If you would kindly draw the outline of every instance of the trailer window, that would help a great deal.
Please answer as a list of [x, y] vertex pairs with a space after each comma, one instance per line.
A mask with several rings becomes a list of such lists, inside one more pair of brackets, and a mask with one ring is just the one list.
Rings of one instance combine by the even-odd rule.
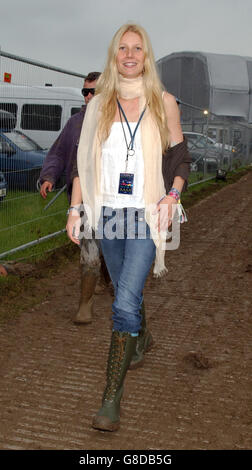
[[12, 113], [14, 122], [12, 124], [14, 128], [16, 126], [17, 114], [17, 104], [15, 103], [0, 103], [0, 110], [6, 111], [10, 113]]
[[72, 108], [71, 109], [71, 116], [72, 116], [77, 113], [81, 111], [81, 107], [74, 107]]
[[61, 121], [62, 107], [58, 105], [26, 104], [22, 106], [21, 121], [21, 128], [28, 130], [54, 131], [60, 130], [61, 126]]

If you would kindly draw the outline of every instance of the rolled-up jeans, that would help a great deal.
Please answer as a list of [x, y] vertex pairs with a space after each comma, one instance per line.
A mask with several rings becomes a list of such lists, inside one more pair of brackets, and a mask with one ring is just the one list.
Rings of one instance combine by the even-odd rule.
[[141, 327], [141, 317], [140, 310], [143, 297], [143, 288], [155, 256], [156, 248], [150, 234], [150, 230], [144, 218], [144, 209], [126, 208], [128, 209], [112, 209], [108, 207], [103, 207], [99, 226], [103, 229], [102, 237], [100, 241], [103, 254], [115, 291], [115, 299], [112, 306], [113, 316], [113, 329], [116, 330], [137, 334]]

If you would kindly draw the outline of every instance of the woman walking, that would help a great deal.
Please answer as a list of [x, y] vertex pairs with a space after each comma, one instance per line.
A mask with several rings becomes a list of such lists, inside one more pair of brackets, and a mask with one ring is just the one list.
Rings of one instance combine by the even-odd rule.
[[[99, 236], [103, 254], [115, 291], [115, 299], [113, 303], [113, 327], [107, 369], [107, 381], [102, 400], [102, 405], [93, 420], [93, 428], [110, 431], [118, 430], [120, 419], [120, 404], [125, 376], [132, 360], [140, 353], [141, 359], [151, 340], [150, 335], [141, 333], [143, 307], [143, 288], [154, 259], [154, 274], [159, 277], [166, 271], [164, 260], [163, 236], [171, 223], [172, 215], [172, 205], [177, 204], [189, 173], [189, 159], [180, 124], [179, 110], [175, 98], [163, 90], [156, 69], [151, 45], [146, 32], [141, 26], [128, 24], [121, 27], [113, 37], [108, 53], [106, 67], [97, 84], [95, 96], [88, 107], [82, 129], [78, 152], [78, 175], [74, 178], [71, 204], [67, 227], [68, 236], [76, 243], [79, 243], [73, 235], [73, 228], [79, 218], [78, 207], [82, 202], [86, 210], [85, 215], [89, 227], [94, 230], [101, 228]], [[167, 175], [162, 175], [162, 155], [166, 152], [167, 162], [163, 166], [167, 171]], [[116, 231], [110, 229], [116, 222]], [[174, 155], [169, 155], [170, 148]]]

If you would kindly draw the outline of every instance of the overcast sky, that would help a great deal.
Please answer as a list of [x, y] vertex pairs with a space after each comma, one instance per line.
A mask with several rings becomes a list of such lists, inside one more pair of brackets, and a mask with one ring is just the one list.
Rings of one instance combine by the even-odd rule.
[[114, 33], [122, 24], [131, 21], [141, 24], [147, 31], [151, 39], [156, 60], [173, 52], [184, 51], [199, 51], [234, 54], [252, 56], [252, 0], [95, 0], [2, 0], [0, 12], [0, 46], [3, 51], [34, 59], [69, 70], [86, 74], [92, 70], [103, 70], [108, 46]]

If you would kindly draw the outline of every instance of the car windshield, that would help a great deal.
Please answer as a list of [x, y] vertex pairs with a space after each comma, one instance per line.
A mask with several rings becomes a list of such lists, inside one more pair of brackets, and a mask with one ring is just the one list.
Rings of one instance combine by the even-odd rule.
[[4, 135], [17, 146], [22, 150], [25, 151], [33, 151], [42, 150], [42, 148], [35, 142], [27, 136], [20, 132], [15, 130], [14, 130], [10, 132], [4, 132]]
[[211, 147], [209, 146], [214, 146], [214, 142], [210, 139], [205, 136], [201, 135], [194, 134], [190, 135], [187, 135], [188, 144], [190, 141], [189, 148], [205, 148], [206, 146]]

